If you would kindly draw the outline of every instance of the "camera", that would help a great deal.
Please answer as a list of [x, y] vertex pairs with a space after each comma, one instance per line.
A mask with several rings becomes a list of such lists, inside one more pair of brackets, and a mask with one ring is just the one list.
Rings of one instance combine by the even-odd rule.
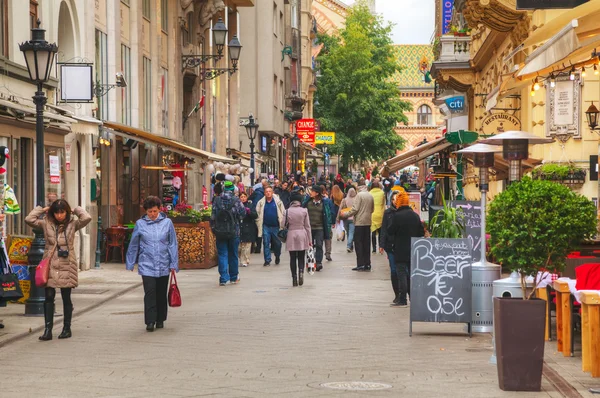
[[67, 249], [61, 249], [59, 248], [57, 252], [58, 256], [58, 257], [67, 258], [69, 255], [69, 250]]

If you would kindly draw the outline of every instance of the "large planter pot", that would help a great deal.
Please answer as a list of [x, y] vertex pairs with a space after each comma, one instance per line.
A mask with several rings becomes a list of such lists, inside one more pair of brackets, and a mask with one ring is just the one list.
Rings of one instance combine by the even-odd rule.
[[216, 266], [218, 262], [217, 260], [216, 241], [209, 222], [192, 223], [180, 221], [187, 221], [184, 219], [172, 218], [177, 236], [179, 251], [179, 267], [182, 269], [206, 269]]
[[544, 352], [545, 312], [545, 301], [537, 299], [525, 300], [521, 298], [502, 298], [494, 297], [494, 326], [499, 386], [502, 391], [540, 391], [541, 386]]

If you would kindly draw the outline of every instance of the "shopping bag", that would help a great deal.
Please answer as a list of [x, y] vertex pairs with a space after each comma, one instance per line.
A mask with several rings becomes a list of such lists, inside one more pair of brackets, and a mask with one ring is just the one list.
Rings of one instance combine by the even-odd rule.
[[175, 270], [171, 270], [171, 276], [169, 285], [168, 296], [168, 305], [171, 307], [181, 307], [182, 301], [179, 289], [177, 283], [175, 274]]
[[19, 282], [18, 276], [12, 272], [10, 273], [0, 275], [0, 300], [5, 301], [10, 301], [22, 299], [23, 295]]
[[314, 249], [313, 247], [309, 247], [307, 251], [307, 262], [306, 260], [307, 267], [307, 271], [310, 275], [314, 274], [316, 266]]
[[45, 287], [48, 283], [50, 267], [50, 263], [49, 258], [44, 258], [46, 259], [42, 259], [38, 266], [36, 266], [35, 277], [35, 283], [37, 287]]
[[337, 239], [339, 241], [343, 241], [345, 238], [345, 231], [342, 220], [336, 224], [336, 229], [335, 227]]

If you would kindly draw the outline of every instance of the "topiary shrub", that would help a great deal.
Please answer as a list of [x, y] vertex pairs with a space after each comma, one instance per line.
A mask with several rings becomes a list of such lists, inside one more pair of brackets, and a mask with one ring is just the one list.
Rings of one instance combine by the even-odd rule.
[[536, 180], [526, 177], [522, 181], [511, 184], [507, 190], [496, 196], [490, 205], [487, 220], [487, 231], [491, 236], [491, 252], [500, 263], [521, 275], [521, 285], [524, 298], [528, 299], [533, 296], [535, 288], [527, 295], [526, 277], [534, 276], [534, 287], [539, 284], [538, 272], [552, 271], [559, 272], [564, 269], [566, 256], [571, 252], [574, 246], [595, 235], [597, 224], [596, 206], [589, 199], [556, 182], [541, 180]]

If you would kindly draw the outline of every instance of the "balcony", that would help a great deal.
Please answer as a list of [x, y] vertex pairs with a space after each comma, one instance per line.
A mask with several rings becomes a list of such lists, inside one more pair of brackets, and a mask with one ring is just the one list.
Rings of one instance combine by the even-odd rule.
[[465, 36], [445, 35], [438, 38], [439, 42], [434, 43], [435, 62], [445, 63], [450, 62], [455, 62], [468, 63], [470, 60], [470, 47], [471, 37], [467, 35]]

